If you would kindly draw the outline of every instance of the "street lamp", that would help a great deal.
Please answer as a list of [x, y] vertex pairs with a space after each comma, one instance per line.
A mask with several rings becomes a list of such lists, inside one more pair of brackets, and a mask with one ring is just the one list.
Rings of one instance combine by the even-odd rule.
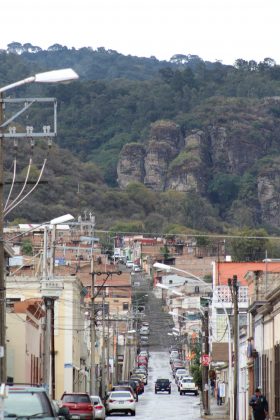
[[230, 320], [229, 315], [218, 293], [217, 294], [215, 289], [213, 292], [213, 288], [199, 277], [190, 272], [171, 266], [161, 263], [157, 262], [153, 264], [154, 268], [165, 271], [169, 272], [174, 271], [189, 275], [205, 286], [209, 288], [213, 293], [216, 293], [217, 298], [221, 305], [223, 310], [226, 317], [228, 334], [228, 353], [229, 365], [228, 363], [229, 369], [229, 393], [230, 413], [230, 420], [232, 420], [233, 416], [232, 403], [232, 358], [231, 337], [231, 333]]
[[0, 300], [2, 303], [0, 306], [0, 356], [0, 379], [1, 383], [6, 383], [6, 373], [6, 301], [5, 276], [4, 272], [5, 268], [4, 259], [4, 242], [3, 238], [4, 224], [3, 202], [4, 190], [4, 149], [5, 127], [19, 115], [27, 109], [27, 106], [5, 122], [4, 119], [4, 109], [5, 101], [2, 95], [9, 90], [26, 84], [35, 83], [50, 83], [69, 82], [75, 80], [79, 77], [75, 71], [69, 68], [67, 69], [62, 69], [36, 74], [32, 76], [10, 84], [0, 88], [0, 239]]
[[[63, 283], [54, 281], [55, 252], [56, 226], [59, 224], [65, 223], [74, 219], [74, 218], [71, 214], [68, 214], [52, 219], [49, 223], [44, 225], [44, 233], [43, 266], [43, 270], [41, 284], [41, 291], [45, 306], [46, 314], [44, 345], [44, 347], [43, 381], [47, 390], [49, 391], [51, 396], [55, 399], [55, 363], [54, 328], [54, 302], [59, 296], [63, 287]], [[48, 263], [47, 259], [48, 253], [48, 231], [49, 227], [52, 227], [50, 250], [51, 250], [49, 272], [48, 271]], [[50, 386], [50, 377], [51, 379], [51, 389]]]

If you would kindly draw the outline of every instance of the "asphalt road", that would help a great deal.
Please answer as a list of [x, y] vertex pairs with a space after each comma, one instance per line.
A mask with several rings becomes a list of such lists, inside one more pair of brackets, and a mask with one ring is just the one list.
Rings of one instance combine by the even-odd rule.
[[[136, 405], [136, 414], [135, 418], [139, 420], [154, 420], [158, 419], [163, 420], [200, 420], [200, 396], [186, 395], [180, 396], [172, 375], [169, 363], [169, 355], [168, 351], [153, 351], [150, 353], [149, 368], [149, 372], [148, 385], [145, 386], [145, 392], [139, 397], [139, 401]], [[172, 390], [170, 395], [167, 393], [154, 394], [154, 383], [158, 377], [169, 378], [172, 382]], [[126, 417], [118, 414], [116, 415], [111, 415], [111, 418], [118, 419]]]

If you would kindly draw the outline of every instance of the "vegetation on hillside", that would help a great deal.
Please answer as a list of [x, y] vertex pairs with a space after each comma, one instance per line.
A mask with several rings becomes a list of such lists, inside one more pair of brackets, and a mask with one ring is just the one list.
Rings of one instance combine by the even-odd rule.
[[[58, 98], [58, 115], [59, 135], [50, 153], [43, 179], [49, 183], [40, 185], [36, 192], [19, 207], [9, 214], [8, 221], [20, 218], [33, 221], [46, 220], [70, 210], [76, 215], [88, 208], [95, 212], [100, 226], [117, 230], [168, 233], [183, 232], [187, 230], [227, 232], [232, 228], [265, 228], [271, 232], [271, 227], [263, 225], [258, 216], [256, 174], [277, 168], [277, 158], [280, 148], [278, 135], [279, 129], [280, 102], [268, 98], [280, 96], [280, 67], [271, 59], [267, 58], [259, 63], [239, 59], [231, 66], [226, 66], [219, 62], [209, 63], [196, 56], [186, 55], [174, 55], [169, 62], [162, 62], [154, 58], [142, 58], [122, 55], [115, 51], [99, 48], [95, 51], [89, 48], [71, 49], [56, 44], [45, 50], [30, 44], [11, 43], [6, 51], [0, 51], [0, 86], [25, 78], [35, 72], [64, 67], [73, 67], [80, 75], [80, 80], [69, 85], [22, 86], [10, 94], [19, 97], [46, 96]], [[255, 143], [265, 142], [268, 155], [243, 173], [229, 173], [223, 158], [211, 175], [205, 198], [194, 192], [184, 193], [169, 191], [161, 193], [153, 192], [140, 184], [129, 185], [125, 191], [118, 191], [116, 170], [119, 154], [123, 146], [128, 143], [146, 144], [151, 124], [161, 120], [170, 120], [179, 126], [183, 137], [193, 129], [202, 129], [211, 125], [224, 125], [235, 140]], [[23, 127], [33, 121], [38, 125], [46, 116], [46, 109], [31, 109], [16, 120], [18, 125]], [[34, 176], [39, 171], [43, 158], [48, 153], [45, 141], [38, 141], [34, 149]], [[19, 172], [23, 180], [30, 152], [29, 146], [23, 141], [18, 148]], [[182, 165], [193, 163], [196, 158], [191, 149], [179, 155], [175, 164]], [[9, 143], [6, 154], [6, 177], [11, 179], [14, 151]]]

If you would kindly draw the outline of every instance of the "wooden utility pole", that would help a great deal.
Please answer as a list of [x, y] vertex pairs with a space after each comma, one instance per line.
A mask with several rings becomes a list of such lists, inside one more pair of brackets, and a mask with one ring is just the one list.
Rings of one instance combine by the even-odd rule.
[[3, 93], [0, 93], [0, 135], [1, 133], [0, 142], [0, 379], [1, 383], [6, 383], [6, 299], [5, 276], [4, 251], [4, 227], [3, 202], [4, 173], [3, 164], [3, 144], [4, 140], [3, 135], [3, 130], [2, 126], [4, 121], [4, 110]]
[[228, 284], [230, 288], [231, 292], [234, 312], [233, 331], [234, 329], [234, 388], [234, 396], [233, 419], [238, 420], [239, 417], [238, 412], [238, 385], [239, 353], [239, 327], [238, 323], [239, 313], [238, 304], [239, 286], [236, 274], [232, 279], [228, 279]]
[[91, 371], [90, 384], [90, 389], [91, 395], [96, 395], [96, 368], [95, 353], [96, 333], [95, 318], [95, 291], [94, 293], [95, 285], [95, 274], [93, 270], [93, 257], [92, 255], [91, 266], [91, 274], [92, 278], [91, 285], [91, 306], [90, 310], [91, 314], [90, 316], [91, 324], [90, 334], [91, 350], [91, 368], [90, 373]]
[[209, 316], [208, 307], [204, 309], [204, 314], [202, 318], [202, 347], [202, 383], [203, 401], [204, 415], [210, 415], [209, 402]]

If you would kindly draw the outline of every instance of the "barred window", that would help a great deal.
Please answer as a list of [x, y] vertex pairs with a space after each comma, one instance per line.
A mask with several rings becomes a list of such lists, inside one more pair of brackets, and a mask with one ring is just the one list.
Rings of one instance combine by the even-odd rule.
[[269, 363], [267, 355], [262, 355], [262, 392], [264, 395], [268, 395], [269, 393]]

